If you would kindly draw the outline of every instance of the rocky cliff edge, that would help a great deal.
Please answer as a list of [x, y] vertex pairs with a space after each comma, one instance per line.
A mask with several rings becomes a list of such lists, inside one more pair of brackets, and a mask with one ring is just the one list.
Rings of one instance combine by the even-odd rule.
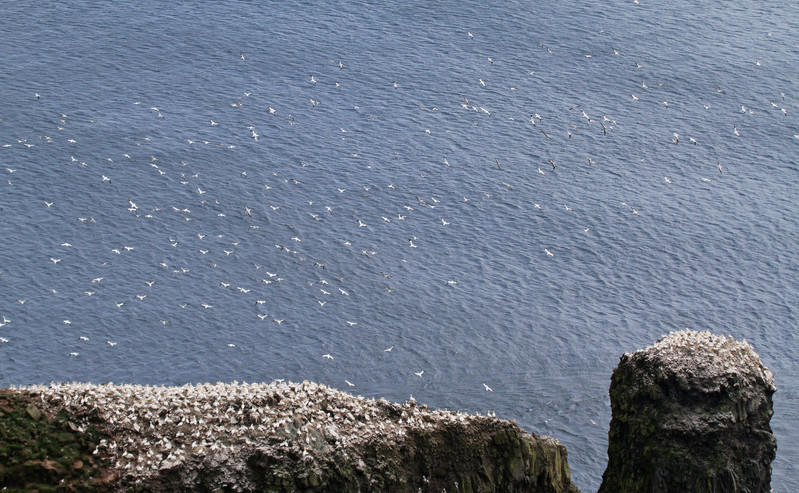
[[[56, 384], [4, 390], [4, 405], [0, 410], [6, 429], [27, 425], [34, 426], [12, 445], [16, 452], [0, 453], [0, 483], [9, 490], [118, 491], [187, 492], [191, 491], [350, 492], [382, 491], [387, 492], [447, 491], [456, 492], [579, 492], [571, 482], [565, 447], [552, 438], [528, 434], [507, 420], [430, 409], [411, 401], [400, 404], [354, 396], [313, 382], [296, 383], [187, 385], [180, 387], [155, 387], [124, 385]], [[76, 442], [75, 453], [63, 459], [58, 455], [65, 445], [50, 446], [50, 453], [42, 454], [39, 434]], [[9, 425], [12, 413], [16, 413], [16, 425]], [[28, 455], [17, 453], [26, 447], [33, 451]]]

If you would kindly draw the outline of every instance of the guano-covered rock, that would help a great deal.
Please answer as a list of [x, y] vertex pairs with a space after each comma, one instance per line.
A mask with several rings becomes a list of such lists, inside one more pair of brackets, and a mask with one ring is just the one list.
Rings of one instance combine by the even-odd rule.
[[[492, 417], [429, 409], [412, 400], [403, 404], [359, 397], [311, 382], [296, 383], [187, 385], [180, 387], [159, 387], [124, 385], [56, 384], [13, 390], [22, 409], [13, 412], [32, 423], [52, 421], [57, 413], [72, 434], [63, 439], [80, 441], [83, 453], [96, 463], [69, 486], [87, 485], [112, 491], [161, 492], [414, 492], [420, 491], [579, 493], [571, 481], [565, 447], [552, 438], [530, 435], [511, 422]], [[16, 475], [12, 487], [24, 488], [42, 479]], [[36, 437], [16, 447], [38, 447]], [[84, 440], [80, 435], [91, 432], [91, 440]]]

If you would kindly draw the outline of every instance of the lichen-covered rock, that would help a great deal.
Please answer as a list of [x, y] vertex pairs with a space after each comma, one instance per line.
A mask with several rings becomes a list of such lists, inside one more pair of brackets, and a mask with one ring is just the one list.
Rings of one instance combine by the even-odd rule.
[[80, 430], [91, 425], [104, 429], [107, 435], [98, 442], [94, 455], [105, 459], [118, 475], [117, 489], [123, 491], [182, 492], [246, 491], [287, 492], [413, 492], [422, 491], [579, 493], [570, 478], [565, 448], [552, 438], [528, 434], [507, 420], [429, 409], [412, 401], [400, 404], [354, 396], [314, 383], [300, 383], [187, 385], [182, 387], [156, 387], [77, 384], [25, 387], [26, 394], [36, 396], [49, 409], [69, 412]]
[[599, 493], [646, 492], [770, 492], [771, 464], [776, 454], [776, 441], [769, 424], [772, 413], [772, 396], [776, 389], [772, 375], [748, 343], [708, 333], [685, 330], [668, 335], [647, 349], [623, 355], [612, 377], [610, 391], [612, 414], [609, 436], [608, 464]]

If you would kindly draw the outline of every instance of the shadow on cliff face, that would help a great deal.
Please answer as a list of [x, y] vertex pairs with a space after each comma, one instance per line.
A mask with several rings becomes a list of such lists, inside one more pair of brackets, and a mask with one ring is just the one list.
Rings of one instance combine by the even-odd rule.
[[[186, 484], [192, 484], [200, 491], [226, 490], [245, 485], [245, 491], [295, 492], [352, 492], [377, 491], [390, 493], [427, 491], [496, 492], [547, 492], [580, 493], [571, 482], [565, 447], [553, 439], [527, 434], [510, 422], [485, 418], [468, 423], [438, 423], [433, 428], [411, 430], [399, 441], [372, 440], [344, 450], [329, 451], [321, 456], [310, 457], [288, 450], [257, 447], [220, 460], [216, 458], [163, 472], [143, 485], [147, 491], [185, 491]], [[231, 475], [230, 470], [237, 467], [238, 473]]]

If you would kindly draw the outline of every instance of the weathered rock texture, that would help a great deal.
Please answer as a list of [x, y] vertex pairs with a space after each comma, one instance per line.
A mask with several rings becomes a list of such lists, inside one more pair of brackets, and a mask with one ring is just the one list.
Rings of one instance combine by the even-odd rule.
[[769, 424], [772, 413], [772, 396], [776, 389], [772, 375], [748, 343], [704, 332], [685, 331], [671, 333], [649, 348], [623, 356], [612, 377], [610, 391], [612, 414], [609, 436], [609, 461], [599, 493], [642, 492], [770, 492], [771, 464], [776, 454], [776, 441]]
[[17, 391], [35, 399], [45, 416], [66, 412], [76, 431], [101, 430], [92, 456], [101, 460], [115, 481], [103, 483], [110, 490], [168, 492], [260, 491], [275, 492], [428, 492], [579, 492], [571, 482], [565, 448], [554, 439], [528, 434], [509, 421], [426, 408], [412, 401], [402, 404], [358, 397], [306, 381], [299, 384], [223, 384], [174, 387], [155, 387], [76, 384], [27, 387]]

